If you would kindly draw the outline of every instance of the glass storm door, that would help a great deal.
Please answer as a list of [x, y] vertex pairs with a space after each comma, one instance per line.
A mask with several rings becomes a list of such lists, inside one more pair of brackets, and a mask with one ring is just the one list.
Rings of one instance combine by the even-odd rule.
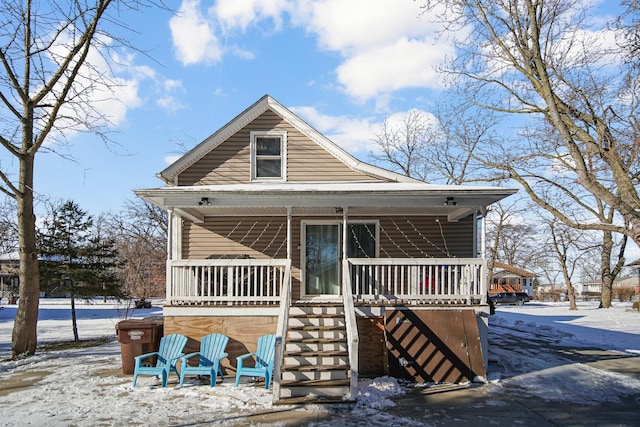
[[318, 295], [336, 295], [340, 294], [341, 249], [340, 226], [337, 222], [333, 224], [305, 224], [305, 294], [309, 296]]

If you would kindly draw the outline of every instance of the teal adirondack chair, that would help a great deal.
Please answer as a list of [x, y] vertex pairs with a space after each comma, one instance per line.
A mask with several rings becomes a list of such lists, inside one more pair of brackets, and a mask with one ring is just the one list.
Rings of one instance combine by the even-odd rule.
[[[276, 337], [273, 333], [259, 338], [257, 346], [256, 352], [247, 354], [237, 357], [236, 386], [237, 388], [241, 376], [261, 377], [265, 377], [265, 388], [269, 389], [274, 368], [275, 346]], [[254, 367], [244, 367], [245, 359], [252, 358], [255, 360]]]
[[[158, 351], [141, 355], [135, 357], [135, 365], [133, 381], [133, 386], [135, 387], [138, 375], [153, 375], [162, 377], [162, 387], [166, 387], [170, 372], [174, 372], [178, 375], [176, 364], [179, 358], [184, 355], [183, 350], [188, 340], [187, 337], [181, 334], [171, 334], [161, 338]], [[145, 366], [147, 360], [155, 356], [158, 358], [155, 366]]]
[[[201, 338], [200, 351], [188, 354], [180, 358], [181, 362], [180, 380], [179, 387], [183, 386], [185, 375], [206, 375], [210, 376], [211, 387], [215, 387], [218, 374], [223, 377], [220, 367], [220, 360], [228, 356], [225, 351], [229, 338], [222, 334], [211, 334]], [[198, 366], [188, 366], [187, 360], [199, 355], [199, 362]]]

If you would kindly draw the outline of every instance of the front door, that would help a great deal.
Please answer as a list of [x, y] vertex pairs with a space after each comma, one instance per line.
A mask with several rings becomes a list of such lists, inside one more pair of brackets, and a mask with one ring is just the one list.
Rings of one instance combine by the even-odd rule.
[[[302, 256], [304, 269], [303, 273], [304, 289], [303, 296], [312, 297], [341, 295], [342, 230], [341, 221], [303, 221], [302, 226], [304, 243]], [[348, 227], [347, 250], [347, 257], [364, 258], [373, 258], [378, 256], [377, 237], [378, 225], [376, 221], [349, 223]]]
[[304, 274], [305, 296], [336, 295], [340, 294], [341, 241], [340, 236], [340, 223], [303, 223], [304, 229]]

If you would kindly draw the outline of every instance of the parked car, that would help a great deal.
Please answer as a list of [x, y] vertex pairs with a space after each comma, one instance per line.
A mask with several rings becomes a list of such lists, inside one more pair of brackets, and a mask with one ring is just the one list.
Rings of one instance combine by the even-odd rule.
[[490, 297], [494, 304], [509, 304], [522, 305], [530, 300], [529, 295], [525, 292], [505, 292], [501, 293], [497, 293], [490, 296]]

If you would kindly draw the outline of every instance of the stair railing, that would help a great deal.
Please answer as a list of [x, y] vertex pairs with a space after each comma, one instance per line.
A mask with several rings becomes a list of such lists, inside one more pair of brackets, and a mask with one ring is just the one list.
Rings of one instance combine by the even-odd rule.
[[289, 313], [291, 304], [291, 262], [289, 259], [285, 269], [285, 276], [280, 294], [281, 298], [279, 309], [278, 320], [276, 330], [276, 339], [274, 360], [273, 387], [273, 401], [276, 402], [280, 400], [280, 393], [281, 371], [284, 355], [284, 349], [286, 345], [286, 339], [288, 324]]
[[352, 292], [350, 271], [348, 261], [344, 259], [343, 264], [343, 285], [342, 290], [346, 330], [349, 356], [350, 372], [350, 389], [348, 399], [353, 400], [357, 399], [358, 369], [358, 355], [359, 341], [355, 311]]

